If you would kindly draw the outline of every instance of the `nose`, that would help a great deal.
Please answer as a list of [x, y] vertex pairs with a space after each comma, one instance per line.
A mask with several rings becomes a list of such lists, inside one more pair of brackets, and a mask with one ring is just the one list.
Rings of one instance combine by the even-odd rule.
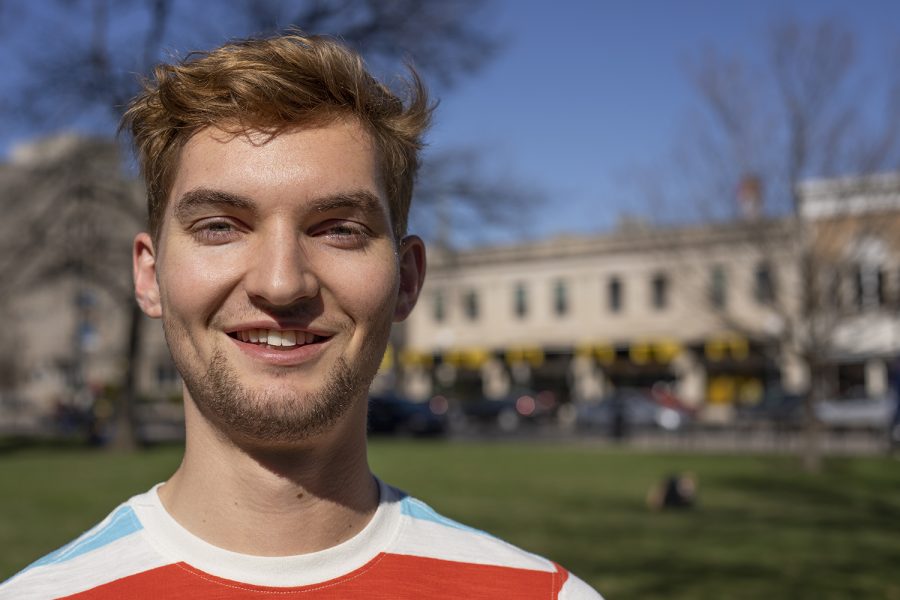
[[315, 297], [319, 292], [319, 281], [314, 271], [312, 262], [302, 246], [295, 229], [287, 227], [280, 227], [273, 230], [260, 233], [251, 261], [251, 266], [245, 277], [246, 292], [253, 299], [269, 305], [282, 307], [291, 305], [302, 299]]

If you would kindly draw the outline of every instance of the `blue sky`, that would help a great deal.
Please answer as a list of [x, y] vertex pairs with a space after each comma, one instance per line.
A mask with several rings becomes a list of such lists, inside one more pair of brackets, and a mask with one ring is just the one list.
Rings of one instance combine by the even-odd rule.
[[[484, 171], [542, 193], [547, 201], [532, 217], [531, 235], [539, 237], [568, 232], [592, 232], [611, 228], [621, 213], [644, 214], [648, 210], [633, 182], [635, 175], [664, 160], [685, 127], [687, 113], [696, 105], [684, 65], [710, 47], [725, 53], [760, 58], [767, 30], [773, 22], [790, 15], [804, 22], [834, 16], [857, 34], [863, 61], [874, 69], [884, 66], [879, 60], [886, 52], [900, 50], [900, 2], [893, 0], [610, 0], [576, 1], [500, 0], [485, 14], [489, 27], [507, 40], [502, 53], [484, 69], [443, 96], [429, 144], [436, 150], [461, 146], [483, 149]], [[0, 153], [4, 154], [19, 132], [0, 132]], [[10, 56], [0, 58], [0, 69], [9, 64]]]
[[505, 52], [476, 77], [443, 98], [431, 143], [437, 148], [456, 144], [485, 146], [493, 170], [524, 185], [542, 189], [548, 201], [535, 217], [533, 234], [543, 236], [559, 233], [599, 231], [613, 226], [621, 212], [641, 214], [647, 210], [631, 182], [635, 172], [666, 158], [696, 101], [686, 75], [686, 62], [711, 46], [724, 53], [760, 57], [768, 30], [776, 20], [790, 16], [806, 22], [829, 16], [839, 19], [857, 34], [862, 61], [878, 69], [880, 54], [900, 48], [900, 1], [793, 0], [567, 1], [550, 2], [505, 0], [494, 11], [498, 30], [509, 37]]

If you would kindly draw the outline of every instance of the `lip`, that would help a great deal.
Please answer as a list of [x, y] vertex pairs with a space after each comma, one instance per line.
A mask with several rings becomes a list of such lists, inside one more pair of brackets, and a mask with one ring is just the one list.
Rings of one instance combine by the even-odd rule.
[[316, 359], [324, 352], [330, 342], [331, 338], [318, 342], [303, 345], [288, 349], [276, 350], [258, 344], [243, 342], [234, 338], [227, 336], [230, 341], [235, 344], [240, 351], [253, 360], [277, 366], [298, 366]]
[[[261, 320], [257, 321], [249, 321], [227, 326], [223, 330], [229, 340], [246, 356], [255, 362], [259, 362], [269, 365], [281, 367], [288, 367], [299, 366], [317, 359], [325, 350], [334, 336], [334, 332], [320, 329], [312, 329], [308, 324], [293, 322], [274, 322], [270, 320]], [[297, 331], [311, 334], [324, 339], [300, 346], [275, 350], [267, 346], [242, 341], [233, 334], [251, 329], [273, 329], [277, 331]]]

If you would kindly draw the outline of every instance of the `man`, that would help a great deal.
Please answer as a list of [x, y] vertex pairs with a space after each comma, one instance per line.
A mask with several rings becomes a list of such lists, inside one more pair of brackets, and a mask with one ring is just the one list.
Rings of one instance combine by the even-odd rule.
[[508, 598], [598, 598], [585, 584], [555, 564], [448, 519], [372, 477], [366, 459], [366, 393], [385, 349], [392, 322], [404, 319], [414, 307], [426, 271], [423, 241], [404, 234], [418, 155], [431, 110], [422, 86], [414, 75], [407, 105], [367, 73], [359, 57], [332, 40], [291, 35], [228, 44], [178, 65], [157, 67], [155, 78], [131, 104], [122, 122], [134, 137], [149, 197], [149, 233], [138, 234], [133, 249], [136, 299], [146, 314], [162, 321], [169, 348], [184, 381], [186, 444], [183, 462], [170, 480], [124, 503], [93, 530], [31, 566], [0, 588], [3, 598]]

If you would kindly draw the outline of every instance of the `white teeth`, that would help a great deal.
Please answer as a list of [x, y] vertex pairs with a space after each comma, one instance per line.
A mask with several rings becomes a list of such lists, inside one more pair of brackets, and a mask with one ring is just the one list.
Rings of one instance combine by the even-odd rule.
[[252, 329], [238, 331], [235, 336], [239, 339], [244, 342], [263, 344], [267, 344], [274, 347], [292, 347], [312, 343], [315, 341], [315, 335], [311, 333], [307, 332], [292, 330]]

